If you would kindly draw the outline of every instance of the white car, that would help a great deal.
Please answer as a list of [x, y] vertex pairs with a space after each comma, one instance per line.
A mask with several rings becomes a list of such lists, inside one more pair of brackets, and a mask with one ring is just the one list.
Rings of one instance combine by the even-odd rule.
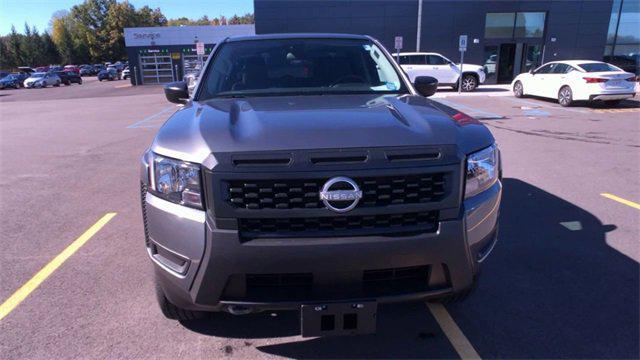
[[130, 77], [130, 70], [127, 66], [122, 72], [122, 78], [126, 80], [127, 79]]
[[558, 99], [560, 106], [570, 106], [576, 101], [601, 101], [610, 106], [616, 105], [621, 101], [635, 96], [635, 88], [638, 78], [632, 73], [626, 72], [616, 66], [603, 62], [587, 60], [572, 60], [570, 61], [559, 61], [547, 63], [528, 73], [522, 73], [515, 78], [512, 83], [512, 87], [515, 97], [521, 97], [529, 95]]
[[[432, 76], [438, 80], [439, 85], [447, 85], [457, 89], [460, 72], [460, 66], [442, 55], [437, 53], [421, 52], [400, 53], [399, 62], [401, 67], [406, 73], [412, 82], [415, 82], [415, 78], [419, 76]], [[478, 65], [464, 63], [463, 66], [462, 91], [472, 91], [480, 84], [484, 83], [486, 75], [483, 67]]]

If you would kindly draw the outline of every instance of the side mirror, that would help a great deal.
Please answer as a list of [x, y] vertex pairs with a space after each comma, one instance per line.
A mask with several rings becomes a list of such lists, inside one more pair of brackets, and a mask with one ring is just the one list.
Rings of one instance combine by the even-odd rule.
[[186, 82], [182, 81], [176, 81], [178, 82], [167, 83], [164, 87], [165, 96], [169, 102], [180, 104], [184, 104], [188, 101], [189, 97], [188, 87]]
[[415, 78], [414, 86], [418, 93], [423, 96], [428, 97], [436, 93], [438, 85], [438, 82], [436, 78], [429, 76], [419, 76]]

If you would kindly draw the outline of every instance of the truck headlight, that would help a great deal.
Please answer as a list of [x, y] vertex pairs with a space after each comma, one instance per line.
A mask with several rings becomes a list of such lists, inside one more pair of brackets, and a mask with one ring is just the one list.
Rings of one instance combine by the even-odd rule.
[[186, 162], [165, 157], [151, 153], [151, 171], [152, 181], [151, 192], [155, 195], [171, 202], [201, 209], [203, 208], [201, 185], [200, 166], [196, 164]]
[[465, 198], [468, 198], [478, 194], [488, 189], [498, 180], [499, 170], [499, 151], [496, 145], [494, 144], [486, 148], [467, 156], [466, 182], [465, 191]]

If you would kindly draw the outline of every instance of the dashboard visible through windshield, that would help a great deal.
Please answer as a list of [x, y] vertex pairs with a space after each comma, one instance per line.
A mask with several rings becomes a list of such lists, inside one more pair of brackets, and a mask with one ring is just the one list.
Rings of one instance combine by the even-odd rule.
[[198, 99], [203, 100], [218, 97], [336, 94], [387, 93], [405, 93], [409, 92], [397, 71], [381, 49], [372, 41], [365, 39], [327, 39], [281, 39], [254, 41], [241, 41], [225, 43], [213, 56], [205, 75]]

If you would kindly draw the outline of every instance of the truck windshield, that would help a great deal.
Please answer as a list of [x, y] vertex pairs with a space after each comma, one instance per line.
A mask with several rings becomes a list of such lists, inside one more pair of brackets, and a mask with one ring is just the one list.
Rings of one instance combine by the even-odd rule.
[[285, 39], [240, 41], [226, 43], [215, 53], [203, 80], [203, 86], [197, 100], [204, 100], [216, 97], [269, 96], [292, 95], [343, 94], [370, 93], [408, 93], [408, 89], [393, 66], [380, 48], [370, 40], [362, 39], [318, 39]]

